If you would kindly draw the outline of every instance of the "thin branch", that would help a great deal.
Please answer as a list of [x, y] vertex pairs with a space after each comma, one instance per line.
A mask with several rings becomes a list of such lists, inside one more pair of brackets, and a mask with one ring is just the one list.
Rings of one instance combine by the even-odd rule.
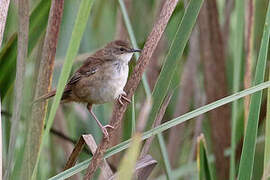
[[[113, 172], [106, 160], [103, 160], [103, 163], [101, 163], [101, 175], [99, 179], [102, 179], [106, 180], [113, 176]], [[83, 135], [83, 137], [85, 141], [85, 142], [91, 151], [93, 155], [94, 154], [97, 148], [97, 144], [96, 143], [93, 136], [91, 134], [89, 135]]]
[[23, 99], [24, 76], [25, 74], [25, 63], [27, 56], [28, 44], [29, 22], [29, 4], [28, 0], [20, 0], [19, 3], [19, 9], [18, 7], [19, 14], [19, 18], [18, 41], [18, 54], [17, 56], [16, 75], [14, 91], [15, 96], [13, 104], [14, 108], [12, 115], [11, 122], [12, 123], [11, 128], [11, 132], [8, 151], [8, 160], [7, 167], [4, 180], [5, 179], [10, 179], [10, 177], [12, 170], [12, 163], [13, 165], [15, 146], [16, 140], [21, 114]]
[[[159, 17], [152, 31], [148, 37], [141, 55], [138, 61], [138, 63], [135, 67], [133, 72], [125, 88], [125, 92], [127, 93], [127, 97], [130, 99], [134, 93], [141, 79], [143, 74], [146, 67], [149, 63], [151, 57], [164, 31], [178, 1], [179, 0], [169, 0], [165, 2]], [[112, 138], [120, 125], [122, 119], [127, 108], [127, 102], [122, 106], [116, 102], [115, 106], [110, 124], [116, 128], [109, 130], [109, 138], [103, 138], [103, 139], [92, 159], [89, 166], [88, 166], [86, 175], [85, 175], [84, 179], [90, 179], [100, 164], [103, 158], [103, 156], [109, 144], [109, 139]]]
[[[64, 4], [64, 0], [56, 0], [52, 2], [49, 17], [47, 29], [45, 37], [43, 49], [41, 57], [39, 72], [36, 86], [35, 97], [36, 98], [46, 93], [50, 90], [54, 65], [54, 62], [60, 27], [63, 11]], [[23, 171], [23, 179], [29, 179], [31, 176], [35, 165], [39, 150], [41, 141], [41, 137], [43, 130], [46, 111], [47, 106], [47, 102], [42, 102], [34, 105], [32, 109], [30, 126], [27, 138], [25, 154], [24, 161], [27, 170]]]
[[[68, 169], [74, 166], [80, 154], [83, 149], [85, 144], [86, 144], [93, 154], [96, 150], [97, 146], [95, 141], [92, 135], [90, 134], [86, 134], [88, 135], [84, 135], [80, 136], [80, 137], [73, 150], [65, 166], [64, 170]], [[113, 176], [113, 173], [109, 165], [104, 159], [103, 162], [101, 166], [102, 172], [103, 175], [105, 179], [108, 179]]]
[[1, 0], [0, 3], [0, 46], [1, 48], [4, 33], [6, 21], [7, 17], [8, 9], [10, 1], [11, 0]]
[[84, 137], [84, 135], [80, 136], [80, 137], [73, 150], [70, 156], [69, 157], [67, 162], [64, 168], [64, 170], [68, 169], [74, 166], [77, 160], [79, 155], [81, 152], [83, 148], [86, 143], [85, 141], [86, 141]]

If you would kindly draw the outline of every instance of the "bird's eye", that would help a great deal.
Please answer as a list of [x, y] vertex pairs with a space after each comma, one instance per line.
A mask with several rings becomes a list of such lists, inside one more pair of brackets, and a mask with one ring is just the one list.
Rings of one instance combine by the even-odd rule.
[[120, 48], [120, 51], [124, 51], [125, 49], [124, 48]]

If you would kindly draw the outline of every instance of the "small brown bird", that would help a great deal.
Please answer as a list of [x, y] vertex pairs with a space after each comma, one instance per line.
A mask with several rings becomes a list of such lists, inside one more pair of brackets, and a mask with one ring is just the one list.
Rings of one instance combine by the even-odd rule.
[[[126, 98], [126, 94], [123, 89], [127, 81], [129, 68], [128, 64], [131, 59], [134, 52], [140, 52], [140, 50], [134, 49], [129, 46], [128, 42], [120, 40], [116, 40], [107, 44], [105, 47], [97, 51], [92, 55], [86, 59], [82, 66], [74, 73], [65, 87], [64, 91], [62, 96], [61, 103], [72, 102], [72, 101], [77, 102], [87, 103], [87, 107], [90, 113], [94, 118], [101, 129], [103, 133], [107, 138], [108, 134], [106, 127], [107, 128], [115, 128], [109, 125], [103, 126], [95, 115], [92, 110], [92, 104], [101, 104], [115, 100], [118, 100], [119, 104], [123, 104], [123, 100], [130, 102], [130, 100]], [[56, 90], [53, 90], [37, 99], [35, 102], [47, 99], [56, 95]]]

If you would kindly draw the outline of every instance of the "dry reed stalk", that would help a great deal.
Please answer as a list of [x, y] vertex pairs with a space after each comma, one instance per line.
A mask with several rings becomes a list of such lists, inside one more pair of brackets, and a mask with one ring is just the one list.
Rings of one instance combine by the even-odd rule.
[[[16, 73], [14, 92], [15, 97], [13, 103], [13, 108], [14, 110], [12, 114], [11, 121], [12, 122], [9, 142], [8, 155], [8, 161], [4, 179], [10, 179], [10, 176], [12, 171], [12, 167], [14, 156], [15, 146], [18, 128], [19, 126], [19, 121], [21, 117], [22, 106], [23, 102], [23, 90], [24, 84], [25, 66], [25, 62], [27, 57], [28, 45], [29, 22], [29, 4], [28, 0], [20, 0], [19, 3], [18, 12], [19, 10], [19, 17], [18, 40], [18, 52], [17, 56]], [[3, 5], [5, 4], [0, 4]]]
[[[246, 89], [250, 87], [251, 87], [252, 79], [252, 65], [253, 47], [253, 33], [254, 15], [254, 2], [253, 0], [249, 0], [248, 3], [247, 9], [246, 10], [248, 15], [246, 17], [246, 25], [247, 23], [246, 34], [246, 57], [245, 72], [244, 81], [244, 88]], [[245, 115], [245, 122], [244, 124], [246, 125], [248, 117], [249, 111], [250, 96], [246, 96], [244, 99], [245, 111], [244, 109]]]
[[[64, 4], [64, 0], [56, 0], [52, 2], [50, 10], [48, 24], [43, 47], [40, 63], [39, 72], [36, 85], [35, 92], [35, 98], [47, 93], [50, 90], [54, 65], [54, 62], [59, 33], [60, 27], [63, 11]], [[25, 164], [27, 171], [23, 171], [23, 179], [29, 179], [32, 175], [35, 165], [40, 146], [41, 142], [41, 137], [43, 130], [46, 111], [47, 105], [47, 101], [34, 104], [31, 115], [29, 131], [26, 142], [26, 146], [25, 155], [23, 162]]]

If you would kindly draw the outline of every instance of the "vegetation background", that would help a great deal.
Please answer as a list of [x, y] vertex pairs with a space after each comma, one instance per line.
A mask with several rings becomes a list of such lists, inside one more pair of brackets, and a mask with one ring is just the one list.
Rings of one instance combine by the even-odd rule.
[[[10, 0], [1, 1], [1, 22], [0, 47], [0, 71], [1, 113], [0, 120], [2, 160], [1, 171], [3, 179], [64, 179], [72, 176], [72, 179], [81, 179], [90, 173], [88, 166], [92, 153], [86, 145], [78, 156], [77, 165], [63, 172], [66, 163], [74, 147], [83, 147], [75, 144], [83, 134], [91, 134], [96, 144], [103, 142], [101, 132], [83, 104], [62, 104], [58, 106], [63, 88], [71, 73], [75, 71], [90, 54], [110, 41], [117, 39], [129, 40], [133, 46], [143, 49], [141, 57], [137, 53], [130, 64], [130, 74], [139, 71], [135, 63], [146, 62], [145, 74], [125, 112], [120, 128], [115, 131], [110, 139], [110, 149], [106, 152], [108, 173], [103, 178], [104, 166], [95, 173], [94, 179], [106, 179], [117, 172], [116, 179], [128, 179], [135, 170], [139, 179], [245, 179], [266, 179], [270, 177], [270, 90], [268, 81], [270, 77], [268, 51], [270, 15], [269, 0], [263, 0], [165, 0]], [[94, 111], [103, 124], [107, 124], [118, 113], [117, 104], [110, 103], [93, 107]], [[50, 100], [46, 103], [32, 104], [33, 100], [56, 86], [58, 90], [55, 100]], [[125, 156], [125, 150], [135, 132], [136, 136]], [[143, 159], [141, 169], [135, 163], [138, 156]], [[136, 88], [132, 78], [129, 83]], [[143, 168], [150, 173], [140, 173]], [[99, 165], [93, 161], [93, 165], [96, 169]], [[152, 51], [152, 56], [146, 54]], [[149, 139], [140, 143], [142, 139]], [[156, 28], [163, 23], [160, 29]], [[167, 24], [165, 17], [169, 20]]]

